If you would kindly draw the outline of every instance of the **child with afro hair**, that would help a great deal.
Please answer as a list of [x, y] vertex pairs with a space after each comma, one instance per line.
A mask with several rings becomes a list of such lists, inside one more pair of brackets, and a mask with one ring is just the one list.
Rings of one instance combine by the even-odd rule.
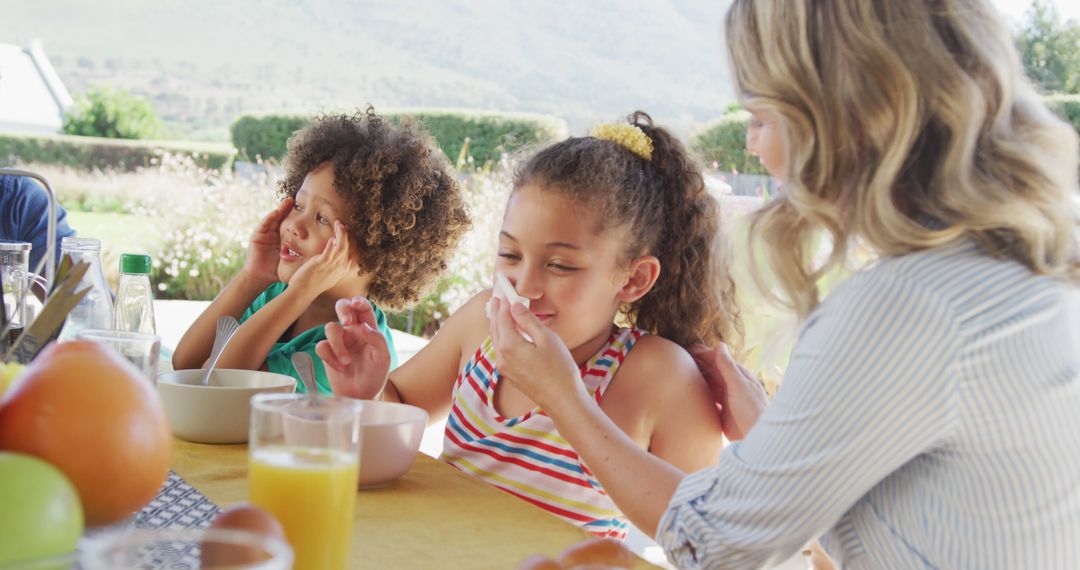
[[319, 392], [331, 393], [322, 361], [315, 353], [315, 345], [325, 338], [325, 324], [337, 321], [335, 301], [361, 295], [369, 298], [378, 328], [392, 348], [392, 339], [381, 307], [402, 308], [417, 301], [427, 286], [446, 268], [446, 261], [470, 222], [458, 184], [448, 161], [431, 136], [414, 123], [393, 124], [379, 117], [370, 107], [364, 114], [320, 116], [289, 139], [279, 205], [265, 216], [253, 233], [244, 266], [186, 332], [173, 354], [174, 369], [200, 368], [209, 357], [219, 317], [230, 315], [239, 319], [241, 326], [219, 359], [218, 367], [277, 372], [299, 378], [290, 357], [300, 351], [310, 354], [314, 361]]

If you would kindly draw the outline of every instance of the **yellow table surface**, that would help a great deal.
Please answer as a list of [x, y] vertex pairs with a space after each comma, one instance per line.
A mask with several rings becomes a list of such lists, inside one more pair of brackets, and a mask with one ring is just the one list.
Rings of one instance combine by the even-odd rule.
[[[534, 554], [544, 554], [554, 558], [565, 548], [591, 535], [528, 503], [515, 498], [420, 452], [410, 472], [383, 488], [358, 491], [353, 535], [352, 568], [376, 570], [443, 569], [484, 569], [513, 570], [522, 559]], [[247, 445], [203, 445], [175, 439], [173, 443], [172, 469], [220, 507], [247, 500]], [[658, 568], [639, 558], [635, 568]]]

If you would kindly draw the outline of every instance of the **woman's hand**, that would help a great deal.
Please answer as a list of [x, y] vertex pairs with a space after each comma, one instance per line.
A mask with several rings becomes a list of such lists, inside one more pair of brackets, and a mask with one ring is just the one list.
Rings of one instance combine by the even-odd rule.
[[752, 373], [735, 361], [725, 344], [721, 344], [714, 348], [709, 348], [703, 345], [694, 345], [690, 349], [700, 371], [706, 380], [721, 411], [722, 428], [726, 437], [732, 441], [742, 439], [758, 419], [768, 403], [767, 397], [764, 387]]
[[325, 364], [328, 379], [334, 394], [359, 399], [371, 399], [376, 397], [383, 388], [387, 380], [391, 359], [385, 336], [378, 330], [374, 310], [367, 299], [361, 296], [337, 301], [335, 308], [341, 323], [328, 323], [325, 328], [327, 339], [316, 344], [316, 352]]
[[306, 293], [313, 298], [328, 290], [344, 278], [359, 271], [359, 267], [356, 261], [350, 257], [349, 238], [344, 225], [340, 220], [334, 220], [333, 225], [334, 235], [327, 242], [323, 251], [308, 260], [298, 269], [289, 282], [289, 287]]
[[242, 272], [255, 280], [269, 284], [278, 281], [277, 270], [281, 252], [280, 225], [293, 207], [294, 199], [287, 196], [275, 209], [266, 214], [252, 235]]
[[[539, 322], [533, 314], [521, 304], [511, 304], [504, 300], [492, 297], [493, 318], [489, 322], [496, 358], [496, 367], [500, 375], [521, 391], [530, 399], [547, 412], [558, 411], [563, 403], [573, 398], [590, 398], [580, 377], [580, 372], [567, 347], [556, 333]], [[523, 338], [522, 332], [529, 336], [532, 343]]]

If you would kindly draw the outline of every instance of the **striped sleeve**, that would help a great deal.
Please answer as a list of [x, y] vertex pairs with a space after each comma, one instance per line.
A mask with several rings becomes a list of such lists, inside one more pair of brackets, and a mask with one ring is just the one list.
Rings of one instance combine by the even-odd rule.
[[725, 449], [717, 466], [686, 476], [677, 490], [658, 528], [657, 539], [679, 568], [768, 568], [797, 553], [807, 542], [823, 534], [882, 479], [945, 438], [956, 428], [955, 380], [950, 371], [960, 352], [956, 317], [940, 296], [896, 274], [870, 272], [854, 276], [836, 289], [808, 320], [793, 353], [782, 388], [748, 436]]

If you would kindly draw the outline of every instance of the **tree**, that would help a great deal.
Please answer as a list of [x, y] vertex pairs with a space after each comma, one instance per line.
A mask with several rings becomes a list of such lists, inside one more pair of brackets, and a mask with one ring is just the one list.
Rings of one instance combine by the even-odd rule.
[[1026, 71], [1030, 77], [1049, 92], [1080, 93], [1080, 26], [1073, 19], [1063, 23], [1055, 7], [1046, 0], [1035, 0], [1027, 11], [1024, 26], [1017, 35], [1016, 42]]
[[68, 134], [110, 138], [133, 139], [142, 139], [153, 138], [161, 134], [162, 128], [160, 121], [150, 104], [146, 99], [122, 90], [117, 90], [107, 87], [94, 87], [78, 97], [66, 116], [63, 131]]

